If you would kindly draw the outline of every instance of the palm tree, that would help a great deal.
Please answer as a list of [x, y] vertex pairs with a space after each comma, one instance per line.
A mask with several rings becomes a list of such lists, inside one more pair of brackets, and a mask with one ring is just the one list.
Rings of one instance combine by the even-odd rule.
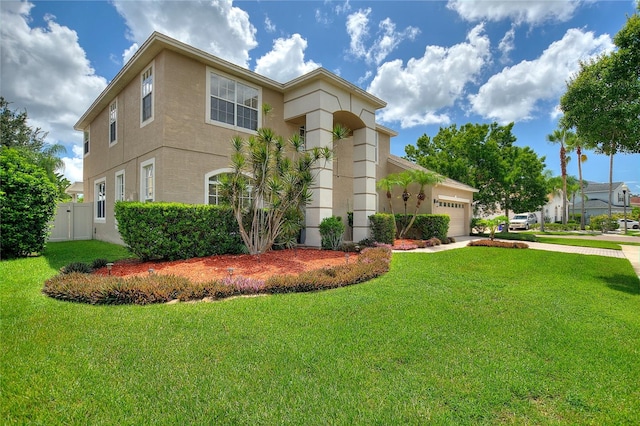
[[392, 200], [392, 189], [398, 184], [397, 175], [395, 174], [390, 174], [383, 178], [382, 178], [376, 182], [377, 189], [382, 189], [386, 191], [386, 196], [388, 201], [390, 214], [393, 216], [394, 224], [394, 228], [396, 223]]
[[561, 174], [563, 182], [562, 191], [563, 189], [563, 200], [562, 223], [567, 224], [567, 189], [566, 185], [567, 165], [570, 159], [567, 155], [567, 139], [571, 138], [575, 138], [575, 133], [563, 127], [560, 129], [554, 130], [552, 134], [547, 135], [547, 140], [552, 143], [556, 143], [560, 144], [560, 158]]
[[584, 184], [582, 174], [582, 163], [587, 160], [587, 155], [583, 153], [583, 146], [580, 138], [577, 134], [575, 137], [570, 139], [566, 141], [572, 148], [576, 153], [578, 160], [579, 183], [579, 187], [581, 199], [581, 210], [580, 229], [583, 230], [585, 229], [585, 208], [584, 204], [586, 200], [584, 193]]
[[[424, 190], [426, 186], [438, 184], [443, 181], [443, 177], [435, 173], [422, 170], [413, 170], [406, 173], [410, 177], [412, 183], [417, 183], [420, 187], [419, 191], [416, 197], [417, 199], [415, 211], [409, 223], [404, 226], [400, 233], [399, 238], [405, 236], [408, 231], [412, 226], [418, 213], [420, 206], [426, 197]], [[406, 201], [405, 203], [405, 216], [406, 214]], [[403, 192], [403, 200], [406, 198]]]

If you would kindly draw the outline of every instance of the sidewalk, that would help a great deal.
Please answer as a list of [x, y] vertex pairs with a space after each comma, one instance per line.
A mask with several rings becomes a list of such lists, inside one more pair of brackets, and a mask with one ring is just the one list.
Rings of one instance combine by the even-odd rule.
[[[638, 277], [640, 278], [640, 246], [631, 246], [621, 244], [622, 250], [617, 250], [583, 247], [569, 246], [523, 241], [528, 245], [530, 249], [587, 255], [594, 255], [618, 258], [626, 258], [631, 264]], [[469, 241], [479, 240], [484, 238], [465, 236], [460, 237], [456, 237], [456, 242], [454, 243], [432, 247], [420, 248], [408, 251], [398, 250], [394, 250], [394, 253], [418, 252], [431, 253], [466, 247]], [[621, 239], [615, 239], [619, 242]]]

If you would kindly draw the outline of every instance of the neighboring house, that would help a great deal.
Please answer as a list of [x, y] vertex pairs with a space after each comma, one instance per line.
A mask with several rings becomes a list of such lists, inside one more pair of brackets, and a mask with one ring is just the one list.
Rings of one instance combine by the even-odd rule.
[[66, 193], [72, 197], [72, 202], [78, 202], [79, 196], [84, 194], [84, 187], [83, 182], [75, 182], [69, 186], [65, 191], [65, 193]]
[[[93, 232], [96, 239], [121, 243], [113, 213], [115, 202], [119, 200], [176, 202], [198, 204], [218, 204], [218, 176], [230, 171], [231, 138], [238, 135], [247, 139], [261, 127], [270, 127], [282, 137], [297, 133], [303, 136], [307, 147], [332, 147], [335, 153], [335, 159], [319, 169], [312, 192], [312, 200], [305, 213], [306, 229], [303, 244], [320, 247], [319, 224], [323, 218], [333, 215], [347, 218], [347, 212], [353, 211], [353, 240], [358, 241], [369, 236], [369, 215], [386, 210], [387, 202], [385, 194], [376, 190], [376, 181], [392, 172], [417, 166], [390, 154], [390, 141], [397, 133], [375, 122], [375, 112], [387, 105], [383, 101], [324, 69], [320, 68], [282, 84], [158, 33], [153, 33], [73, 127], [84, 134], [84, 201], [94, 205]], [[447, 213], [452, 216], [450, 236], [468, 234], [474, 189], [450, 180], [431, 189], [421, 213]], [[334, 143], [332, 137], [333, 124], [341, 124], [352, 130], [348, 138]], [[267, 117], [263, 116], [262, 104], [269, 104], [273, 109]]]
[[[585, 223], [589, 223], [590, 216], [605, 215], [609, 213], [609, 183], [585, 182], [584, 193], [586, 200], [584, 203], [585, 211]], [[624, 209], [624, 198], [622, 188], [624, 182], [613, 182], [612, 187], [613, 188], [612, 195], [611, 212], [623, 214]], [[581, 207], [580, 196], [578, 195], [574, 207], [576, 212], [581, 212]], [[629, 208], [629, 193], [627, 193], [627, 211]]]

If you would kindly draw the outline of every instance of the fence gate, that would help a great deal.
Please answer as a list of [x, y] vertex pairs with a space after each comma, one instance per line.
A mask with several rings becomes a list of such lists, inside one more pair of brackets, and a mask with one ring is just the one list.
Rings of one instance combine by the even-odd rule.
[[80, 240], [88, 240], [92, 239], [92, 227], [93, 203], [58, 203], [55, 219], [52, 222], [51, 232], [48, 241], [53, 242]]

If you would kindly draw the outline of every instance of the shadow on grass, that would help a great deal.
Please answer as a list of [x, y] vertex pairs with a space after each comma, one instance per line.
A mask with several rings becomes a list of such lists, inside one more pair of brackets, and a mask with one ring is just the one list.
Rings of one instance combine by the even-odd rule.
[[635, 295], [640, 295], [640, 278], [633, 276], [616, 274], [611, 276], [603, 276], [597, 277], [600, 279], [611, 289]]

